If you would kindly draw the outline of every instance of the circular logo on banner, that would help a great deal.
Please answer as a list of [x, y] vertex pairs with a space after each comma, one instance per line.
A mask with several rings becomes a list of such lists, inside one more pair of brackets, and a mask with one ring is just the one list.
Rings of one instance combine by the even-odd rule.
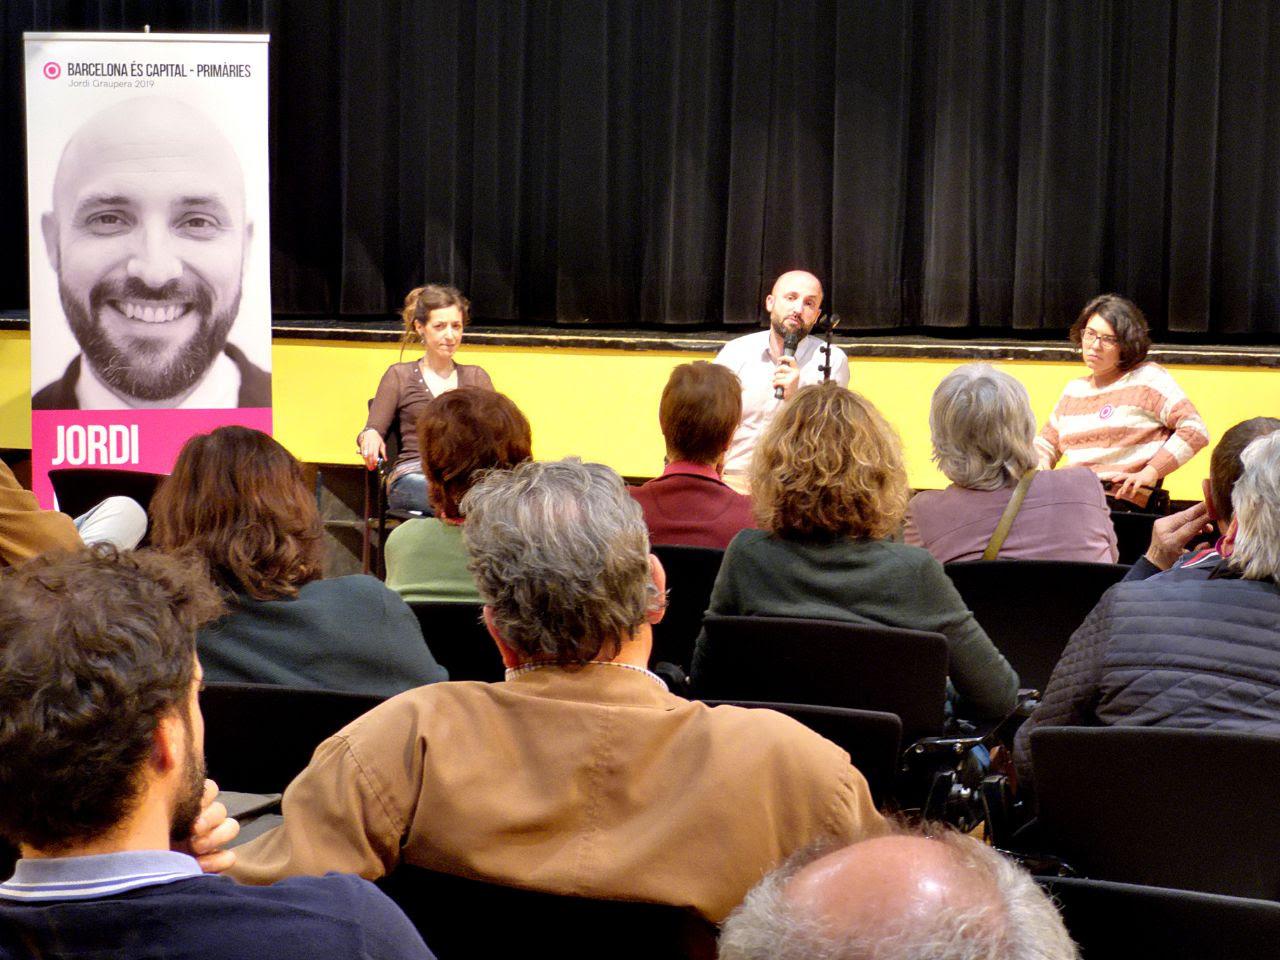
[[47, 61], [43, 67], [43, 75], [48, 79], [53, 80], [58, 79], [61, 75], [61, 69], [60, 64], [54, 61]]
[[1114, 411], [1113, 405], [1107, 403], [1099, 412], [1099, 418], [1104, 420], [1113, 415]]

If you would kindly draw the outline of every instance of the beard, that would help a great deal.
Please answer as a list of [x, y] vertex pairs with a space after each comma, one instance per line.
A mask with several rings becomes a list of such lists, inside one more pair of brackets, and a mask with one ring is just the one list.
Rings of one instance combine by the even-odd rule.
[[189, 839], [195, 821], [203, 809], [203, 798], [206, 774], [205, 760], [202, 749], [198, 756], [189, 723], [186, 727], [186, 757], [184, 768], [182, 788], [171, 816], [170, 839], [171, 844], [180, 844]]
[[[779, 339], [784, 341], [789, 333], [794, 332], [797, 337], [797, 342], [803, 340], [808, 334], [803, 321], [803, 315], [793, 313], [780, 316], [771, 315], [771, 329], [777, 335]], [[798, 322], [792, 327], [788, 328], [786, 321], [793, 318]]]
[[[65, 315], [83, 353], [101, 380], [117, 394], [142, 401], [157, 402], [182, 395], [200, 380], [223, 349], [239, 309], [240, 288], [225, 311], [213, 313], [213, 292], [205, 282], [183, 276], [158, 289], [150, 287], [134, 276], [121, 281], [103, 279], [93, 286], [86, 305], [59, 278], [59, 291]], [[199, 329], [176, 350], [163, 338], [127, 337], [120, 343], [105, 331], [99, 315], [110, 301], [128, 300], [187, 302], [200, 319]]]

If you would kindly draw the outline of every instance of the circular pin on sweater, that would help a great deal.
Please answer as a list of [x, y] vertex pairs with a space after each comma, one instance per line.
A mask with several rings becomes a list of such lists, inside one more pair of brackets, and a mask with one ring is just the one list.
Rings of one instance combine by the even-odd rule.
[[1100, 419], [1104, 420], [1110, 418], [1113, 414], [1115, 409], [1113, 405], [1107, 404], [1100, 410], [1098, 415]]

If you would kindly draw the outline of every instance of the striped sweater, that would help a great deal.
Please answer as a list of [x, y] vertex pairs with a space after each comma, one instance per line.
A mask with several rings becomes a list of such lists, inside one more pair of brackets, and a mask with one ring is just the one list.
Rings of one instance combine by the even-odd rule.
[[1204, 423], [1188, 398], [1167, 371], [1154, 362], [1145, 361], [1106, 387], [1094, 388], [1087, 377], [1070, 381], [1035, 442], [1043, 467], [1051, 467], [1064, 457], [1067, 465], [1085, 465], [1098, 472], [1136, 472], [1149, 464], [1163, 478], [1208, 444], [1209, 436]]

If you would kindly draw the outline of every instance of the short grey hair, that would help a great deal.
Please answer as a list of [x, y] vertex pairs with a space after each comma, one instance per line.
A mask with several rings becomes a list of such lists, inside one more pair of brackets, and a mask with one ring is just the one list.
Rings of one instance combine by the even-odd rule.
[[1252, 441], [1241, 454], [1242, 472], [1232, 491], [1233, 514], [1238, 526], [1234, 548], [1229, 564], [1247, 579], [1280, 581], [1280, 430]]
[[485, 474], [463, 498], [464, 537], [470, 556], [468, 567], [504, 641], [525, 659], [571, 664], [615, 657], [621, 644], [644, 622], [655, 592], [648, 560], [648, 534], [642, 512], [618, 475], [607, 466], [572, 459], [527, 463]]
[[933, 394], [930, 412], [930, 424], [934, 459], [942, 473], [958, 486], [978, 490], [994, 490], [1014, 483], [1038, 463], [1033, 447], [1036, 425], [1026, 388], [1013, 377], [986, 364], [968, 364], [955, 369], [943, 379]]
[[[1052, 900], [1021, 867], [976, 839], [948, 829], [935, 834], [932, 839], [946, 846], [960, 867], [973, 878], [973, 883], [990, 891], [989, 907], [976, 912], [971, 906], [937, 909], [924, 914], [910, 911], [873, 931], [848, 930], [833, 932], [799, 909], [786, 892], [789, 882], [804, 866], [818, 858], [811, 853], [802, 854], [764, 878], [725, 922], [719, 941], [719, 960], [1077, 960], [1078, 953]], [[898, 829], [903, 834], [920, 834], [919, 830]]]

